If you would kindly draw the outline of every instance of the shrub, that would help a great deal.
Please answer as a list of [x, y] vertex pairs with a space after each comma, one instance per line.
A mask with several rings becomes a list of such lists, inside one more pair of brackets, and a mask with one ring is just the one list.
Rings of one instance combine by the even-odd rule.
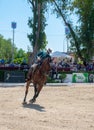
[[67, 75], [65, 73], [61, 73], [59, 77], [59, 79], [61, 80], [61, 84], [63, 82]]

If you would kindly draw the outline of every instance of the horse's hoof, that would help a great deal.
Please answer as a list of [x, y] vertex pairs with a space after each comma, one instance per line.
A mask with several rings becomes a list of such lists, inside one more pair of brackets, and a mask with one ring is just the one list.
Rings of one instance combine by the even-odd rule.
[[33, 103], [33, 102], [32, 98], [30, 101], [29, 99], [29, 103]]
[[28, 103], [33, 103], [37, 100], [34, 99], [32, 99], [28, 101], [30, 102]]
[[26, 100], [25, 102], [22, 102], [23, 105], [27, 104]]

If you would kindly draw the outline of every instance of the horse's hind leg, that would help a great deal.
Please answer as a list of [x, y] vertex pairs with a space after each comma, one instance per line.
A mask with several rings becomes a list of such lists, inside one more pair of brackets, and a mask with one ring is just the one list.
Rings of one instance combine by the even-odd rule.
[[28, 103], [26, 102], [26, 98], [28, 93], [28, 91], [31, 81], [29, 81], [31, 80], [27, 81], [26, 85], [25, 96], [23, 101], [23, 105], [24, 104]]
[[33, 103], [37, 100], [36, 99], [38, 96], [42, 88], [43, 87], [41, 87], [34, 85], [34, 93], [35, 91], [33, 98], [29, 101], [32, 103]]

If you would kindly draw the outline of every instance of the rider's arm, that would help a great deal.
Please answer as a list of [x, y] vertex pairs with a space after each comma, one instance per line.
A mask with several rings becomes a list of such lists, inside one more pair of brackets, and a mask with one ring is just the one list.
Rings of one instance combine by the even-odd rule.
[[40, 52], [36, 55], [40, 57], [42, 54], [43, 56], [43, 52]]

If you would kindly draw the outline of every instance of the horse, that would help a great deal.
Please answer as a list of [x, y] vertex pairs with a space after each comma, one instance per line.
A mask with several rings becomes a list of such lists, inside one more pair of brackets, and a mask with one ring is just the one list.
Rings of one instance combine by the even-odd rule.
[[47, 77], [51, 69], [51, 63], [50, 65], [51, 61], [51, 59], [52, 58], [48, 57], [43, 60], [41, 65], [40, 66], [36, 65], [38, 66], [34, 69], [34, 72], [32, 69], [31, 73], [32, 77], [31, 75], [30, 80], [27, 81], [26, 84], [25, 96], [24, 97], [23, 104], [24, 104], [28, 103], [26, 102], [26, 98], [28, 93], [28, 91], [31, 81], [33, 83], [34, 89], [34, 95], [32, 99], [28, 101], [31, 103], [34, 103], [35, 102], [37, 97], [38, 97], [40, 92], [43, 87], [44, 84], [46, 83]]

